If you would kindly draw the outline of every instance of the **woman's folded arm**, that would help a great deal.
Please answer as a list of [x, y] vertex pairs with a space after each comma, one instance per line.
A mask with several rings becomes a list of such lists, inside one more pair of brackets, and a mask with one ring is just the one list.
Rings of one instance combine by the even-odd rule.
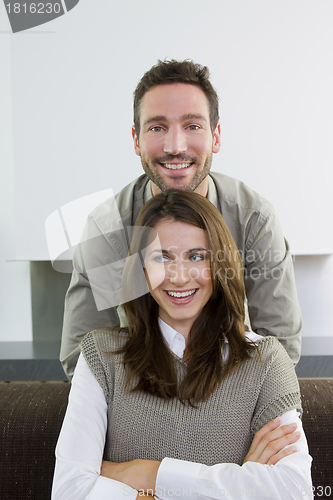
[[281, 459], [276, 465], [269, 465], [248, 461], [241, 466], [234, 464], [224, 463], [211, 466], [166, 458], [162, 462], [158, 471], [155, 491], [157, 496], [163, 500], [178, 498], [208, 499], [226, 499], [231, 500], [252, 498], [261, 499], [274, 498], [274, 500], [285, 499], [312, 499], [311, 463], [312, 459], [308, 452], [308, 446], [301, 422], [295, 409], [283, 414], [281, 418], [281, 425], [297, 422], [297, 431], [301, 432], [301, 436], [296, 444], [298, 451]]

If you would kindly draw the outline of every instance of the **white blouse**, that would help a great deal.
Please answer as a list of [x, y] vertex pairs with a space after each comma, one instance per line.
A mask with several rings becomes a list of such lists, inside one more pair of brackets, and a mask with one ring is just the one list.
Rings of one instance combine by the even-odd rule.
[[[156, 498], [167, 500], [184, 498], [199, 499], [213, 499], [244, 500], [247, 496], [257, 499], [305, 499], [312, 498], [311, 463], [312, 459], [309, 454], [306, 438], [297, 411], [293, 410], [282, 415], [281, 425], [297, 422], [297, 430], [301, 432], [301, 437], [296, 444], [299, 451], [282, 459], [274, 466], [264, 465], [252, 462], [248, 462], [241, 466], [236, 464], [224, 463], [211, 466], [173, 459], [165, 458], [159, 467], [156, 484]], [[52, 491], [52, 500], [123, 500], [131, 498], [136, 499], [138, 491], [120, 482], [101, 476], [100, 471], [103, 456], [107, 427], [107, 405], [103, 391], [81, 354], [73, 377], [68, 406], [56, 448], [56, 463]], [[185, 338], [160, 319], [160, 327], [167, 343], [172, 351], [182, 359], [185, 347]], [[249, 331], [246, 336], [252, 341], [261, 337]]]

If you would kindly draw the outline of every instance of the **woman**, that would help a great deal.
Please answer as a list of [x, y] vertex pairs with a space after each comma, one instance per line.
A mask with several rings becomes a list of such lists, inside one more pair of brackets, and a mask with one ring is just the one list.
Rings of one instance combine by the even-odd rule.
[[[258, 498], [311, 498], [310, 456], [299, 416], [301, 405], [297, 379], [290, 358], [276, 339], [244, 332], [244, 289], [240, 256], [221, 215], [208, 200], [199, 195], [174, 191], [156, 196], [140, 211], [131, 245], [131, 255], [124, 271], [124, 307], [129, 325], [126, 329], [98, 330], [87, 335], [80, 346], [82, 352], [75, 373], [67, 412], [57, 446], [57, 458], [52, 498], [56, 499], [150, 498], [155, 495], [159, 498], [243, 498], [248, 495]], [[137, 263], [141, 259], [150, 293], [141, 295], [142, 285], [137, 276]], [[284, 447], [297, 442], [297, 447]]]

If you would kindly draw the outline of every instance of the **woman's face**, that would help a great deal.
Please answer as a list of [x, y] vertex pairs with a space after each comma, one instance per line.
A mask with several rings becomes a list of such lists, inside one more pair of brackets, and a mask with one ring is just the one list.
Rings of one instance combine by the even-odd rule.
[[154, 227], [159, 237], [147, 246], [145, 257], [145, 265], [146, 275], [151, 295], [159, 305], [159, 317], [186, 338], [194, 322], [212, 294], [212, 284], [210, 266], [210, 252], [208, 239], [206, 231], [190, 224], [168, 220], [163, 220]]

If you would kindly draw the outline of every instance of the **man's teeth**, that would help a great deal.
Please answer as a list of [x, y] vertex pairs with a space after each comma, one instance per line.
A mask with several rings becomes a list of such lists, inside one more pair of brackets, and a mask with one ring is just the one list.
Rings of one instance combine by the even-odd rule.
[[172, 169], [181, 169], [188, 168], [191, 164], [192, 163], [177, 164], [173, 164], [163, 163], [163, 165], [165, 168]]
[[193, 289], [195, 290], [184, 292], [175, 292], [167, 291], [167, 293], [170, 297], [174, 297], [178, 298], [187, 297], [193, 295], [196, 291], [196, 289]]

